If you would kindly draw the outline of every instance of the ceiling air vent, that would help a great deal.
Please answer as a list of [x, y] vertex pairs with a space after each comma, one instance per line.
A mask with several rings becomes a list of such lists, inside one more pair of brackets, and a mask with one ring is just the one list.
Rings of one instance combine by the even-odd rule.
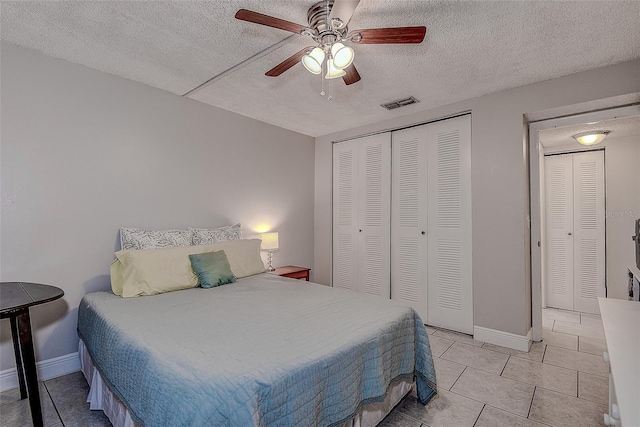
[[408, 97], [408, 98], [397, 100], [389, 103], [383, 104], [381, 104], [381, 106], [388, 110], [392, 110], [398, 108], [413, 104], [420, 102], [419, 101], [413, 97]]

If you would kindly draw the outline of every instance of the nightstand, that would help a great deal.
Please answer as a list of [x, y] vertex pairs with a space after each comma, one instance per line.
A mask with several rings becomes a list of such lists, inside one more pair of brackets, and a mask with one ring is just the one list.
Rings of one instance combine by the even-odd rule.
[[309, 282], [310, 269], [309, 268], [293, 266], [284, 266], [276, 268], [274, 271], [267, 271], [267, 273], [289, 278], [300, 279], [304, 279]]

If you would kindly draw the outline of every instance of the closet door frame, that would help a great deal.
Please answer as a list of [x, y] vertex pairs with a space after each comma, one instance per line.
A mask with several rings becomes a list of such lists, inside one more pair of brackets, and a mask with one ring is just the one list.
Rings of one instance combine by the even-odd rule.
[[[469, 308], [466, 318], [463, 322], [466, 326], [455, 329], [472, 334], [474, 333], [473, 318], [473, 298], [471, 244], [471, 163], [471, 112], [464, 112], [457, 115], [429, 122], [363, 136], [341, 141], [333, 141], [333, 180], [332, 187], [335, 193], [336, 187], [336, 145], [352, 142], [366, 137], [383, 134], [387, 134], [391, 139], [393, 134], [414, 128], [432, 125], [463, 117], [468, 120], [468, 127], [465, 131], [468, 141], [461, 156], [461, 169], [468, 175], [463, 178], [465, 184], [461, 194], [466, 201], [465, 211], [462, 220], [466, 225], [464, 232], [468, 241], [468, 245], [465, 249], [468, 253], [467, 260], [468, 264], [462, 268], [461, 274], [470, 285], [466, 295], [467, 303]], [[420, 297], [424, 302], [409, 304], [415, 306], [417, 312], [421, 314], [425, 323], [427, 319], [427, 289], [423, 289], [425, 298]], [[336, 243], [335, 226], [332, 238], [332, 285], [336, 285], [335, 281], [336, 263]], [[391, 220], [389, 224], [393, 224], [393, 211], [397, 205], [397, 193], [391, 190]], [[420, 235], [428, 238], [428, 223], [419, 223]], [[390, 237], [391, 256], [397, 257], [398, 248]], [[423, 263], [425, 280], [429, 281], [426, 258]], [[390, 261], [390, 277], [397, 273], [397, 268], [392, 267], [395, 263]], [[332, 210], [335, 218], [337, 210], [335, 203], [335, 196], [331, 196], [333, 203]], [[391, 167], [391, 174], [397, 174], [397, 168]], [[428, 248], [426, 248], [424, 253], [428, 254]], [[392, 162], [395, 155], [391, 154]], [[390, 290], [390, 296], [392, 296], [393, 290]], [[359, 227], [356, 231], [361, 234]], [[424, 221], [428, 221], [427, 215]], [[422, 245], [427, 246], [426, 241]], [[392, 145], [391, 151], [395, 150]], [[425, 170], [420, 173], [427, 173]]]
[[525, 154], [528, 143], [528, 156], [525, 160], [529, 166], [529, 213], [527, 222], [530, 235], [530, 256], [526, 254], [527, 260], [531, 265], [531, 276], [526, 278], [531, 282], [532, 338], [535, 341], [542, 341], [542, 323], [543, 293], [542, 267], [544, 255], [542, 243], [542, 235], [544, 231], [543, 211], [544, 205], [542, 190], [544, 171], [544, 148], [540, 145], [539, 132], [544, 130], [612, 119], [640, 115], [640, 105], [629, 105], [631, 106], [618, 107], [581, 114], [544, 120], [530, 123], [528, 129], [528, 141], [525, 141]]

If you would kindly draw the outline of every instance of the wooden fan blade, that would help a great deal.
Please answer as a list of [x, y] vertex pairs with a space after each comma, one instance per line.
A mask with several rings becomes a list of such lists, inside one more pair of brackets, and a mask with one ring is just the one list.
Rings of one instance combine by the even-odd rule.
[[352, 41], [361, 44], [392, 44], [415, 43], [421, 43], [424, 39], [426, 32], [426, 27], [422, 26], [417, 27], [406, 27], [384, 28], [357, 30], [350, 34]]
[[280, 75], [298, 63], [301, 59], [312, 47], [305, 47], [305, 48], [296, 53], [265, 73], [265, 76], [276, 77]]
[[348, 24], [354, 12], [360, 1], [361, 0], [335, 0], [330, 13], [329, 18], [329, 23], [332, 19], [336, 18], [340, 19], [343, 23], [343, 27]]
[[342, 77], [346, 85], [350, 85], [357, 82], [361, 80], [361, 78], [357, 70], [353, 64], [353, 63], [343, 71], [347, 73]]
[[244, 9], [239, 9], [234, 18], [241, 20], [267, 26], [284, 30], [299, 34], [307, 27], [295, 23], [259, 13]]

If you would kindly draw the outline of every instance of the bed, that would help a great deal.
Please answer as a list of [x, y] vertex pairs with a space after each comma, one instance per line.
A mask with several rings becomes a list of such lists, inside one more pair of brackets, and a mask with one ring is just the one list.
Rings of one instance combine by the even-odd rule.
[[90, 293], [82, 299], [78, 314], [78, 330], [83, 371], [91, 386], [89, 399], [92, 409], [103, 409], [115, 426], [371, 426], [377, 424], [408, 392], [414, 383], [418, 399], [425, 404], [435, 395], [436, 379], [428, 339], [422, 320], [412, 309], [395, 302], [344, 290], [263, 273], [248, 276], [226, 285], [205, 289], [198, 287], [137, 298], [124, 298], [108, 292]]

